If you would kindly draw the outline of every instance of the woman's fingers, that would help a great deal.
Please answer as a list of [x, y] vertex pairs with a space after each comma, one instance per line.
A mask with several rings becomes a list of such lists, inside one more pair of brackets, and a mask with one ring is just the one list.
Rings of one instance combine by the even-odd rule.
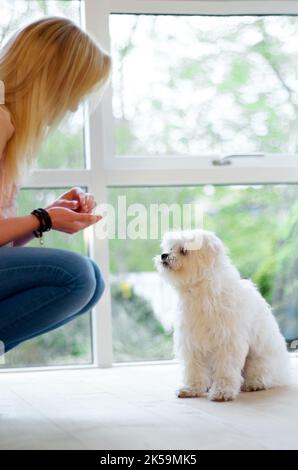
[[75, 221], [88, 225], [95, 223], [102, 219], [102, 216], [98, 214], [92, 214], [80, 213], [76, 213], [76, 216]]
[[70, 193], [71, 197], [78, 200], [79, 201], [81, 210], [84, 211], [87, 209], [86, 204], [86, 193], [79, 187], [75, 187], [71, 189]]
[[87, 214], [83, 213], [85, 214], [79, 214], [77, 215], [84, 216], [79, 218], [79, 220], [76, 219], [76, 220], [72, 222], [71, 227], [72, 233], [75, 233], [84, 229], [97, 222], [102, 219], [102, 216], [98, 215], [93, 215]]
[[74, 209], [78, 208], [79, 204], [80, 203], [76, 200], [59, 199], [55, 205], [57, 205], [68, 208], [73, 209]]
[[90, 199], [87, 205], [88, 205], [88, 210], [86, 210], [87, 213], [91, 213], [96, 206], [97, 206], [96, 201], [95, 203], [93, 196], [92, 199]]
[[63, 207], [75, 210], [79, 207], [79, 202], [76, 200], [69, 200], [61, 198], [58, 199], [53, 202], [53, 203], [46, 207], [49, 207], [47, 208], [54, 207]]
[[80, 200], [81, 206], [84, 212], [90, 212], [96, 205], [93, 195], [89, 193], [83, 193], [85, 194], [80, 194]]
[[88, 192], [85, 193], [82, 188], [78, 187], [74, 187], [67, 192], [61, 195], [55, 202], [54, 206], [63, 206], [72, 209], [76, 210], [81, 213], [90, 213], [97, 205], [92, 194]]
[[52, 228], [55, 230], [61, 231], [72, 234], [89, 226], [98, 222], [103, 217], [99, 214], [94, 214], [77, 212], [68, 207], [55, 206], [47, 208], [52, 221]]

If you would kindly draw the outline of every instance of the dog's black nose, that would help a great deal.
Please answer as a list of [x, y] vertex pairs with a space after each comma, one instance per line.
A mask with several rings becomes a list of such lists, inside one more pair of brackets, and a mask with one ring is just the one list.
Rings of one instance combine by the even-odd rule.
[[168, 257], [168, 253], [162, 253], [161, 256], [162, 261], [165, 261]]

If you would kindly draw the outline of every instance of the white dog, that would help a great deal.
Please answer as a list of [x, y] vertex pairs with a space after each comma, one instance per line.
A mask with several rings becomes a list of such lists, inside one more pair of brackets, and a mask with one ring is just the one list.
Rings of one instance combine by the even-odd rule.
[[262, 297], [255, 286], [250, 280], [242, 279], [237, 269], [233, 266], [221, 241], [214, 233], [202, 230], [193, 230], [181, 232], [170, 232], [165, 235], [162, 242], [162, 254], [155, 257], [155, 264], [159, 272], [177, 290], [179, 301], [174, 337], [175, 352], [181, 360], [184, 370], [184, 385], [177, 392], [178, 397], [197, 397], [208, 392], [208, 399], [218, 401], [235, 399], [240, 391], [254, 391], [287, 384], [289, 379], [288, 366], [288, 354], [284, 339], [268, 304]]

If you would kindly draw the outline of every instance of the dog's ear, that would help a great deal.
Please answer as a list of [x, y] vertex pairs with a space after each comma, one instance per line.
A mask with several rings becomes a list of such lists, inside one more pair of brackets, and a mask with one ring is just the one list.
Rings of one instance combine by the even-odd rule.
[[213, 255], [217, 255], [221, 253], [225, 253], [226, 251], [226, 249], [224, 245], [220, 239], [212, 232], [207, 232], [206, 235], [205, 241], [208, 247], [212, 253]]

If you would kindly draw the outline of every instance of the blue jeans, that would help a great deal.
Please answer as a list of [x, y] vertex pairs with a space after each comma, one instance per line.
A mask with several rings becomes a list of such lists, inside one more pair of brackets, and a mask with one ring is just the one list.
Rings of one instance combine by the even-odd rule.
[[5, 353], [24, 341], [59, 327], [88, 311], [98, 302], [104, 290], [104, 282], [98, 265], [90, 258], [68, 250], [40, 247], [0, 247], [0, 341], [4, 342]]

